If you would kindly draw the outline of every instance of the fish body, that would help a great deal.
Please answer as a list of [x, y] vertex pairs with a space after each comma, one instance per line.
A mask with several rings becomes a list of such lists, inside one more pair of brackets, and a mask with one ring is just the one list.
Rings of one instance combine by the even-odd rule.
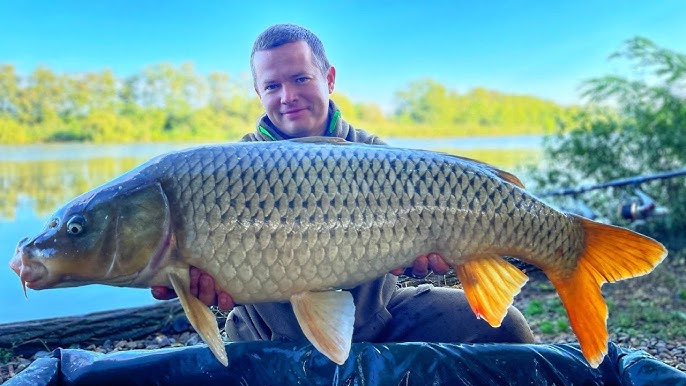
[[510, 255], [540, 267], [557, 287], [587, 360], [597, 367], [607, 350], [606, 307], [599, 289], [602, 283], [649, 273], [667, 254], [662, 244], [632, 231], [598, 223], [553, 209], [527, 192], [515, 176], [476, 161], [436, 152], [347, 143], [319, 137], [293, 141], [239, 143], [199, 147], [163, 155], [77, 198], [58, 210], [39, 235], [21, 241], [10, 264], [27, 287], [37, 289], [98, 283], [133, 287], [174, 286], [191, 321], [223, 364], [228, 360], [211, 311], [189, 293], [188, 266], [196, 266], [214, 277], [217, 288], [230, 293], [238, 304], [280, 301], [290, 301], [306, 336], [320, 351], [339, 364], [348, 358], [355, 309], [347, 289], [381, 276], [395, 268], [409, 265], [419, 255], [437, 251], [455, 270], [475, 314], [497, 327], [527, 277], [501, 257]]

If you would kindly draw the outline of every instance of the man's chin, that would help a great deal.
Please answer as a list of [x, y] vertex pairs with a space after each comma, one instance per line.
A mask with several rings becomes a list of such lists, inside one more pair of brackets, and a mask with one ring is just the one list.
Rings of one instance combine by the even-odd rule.
[[317, 136], [324, 135], [324, 129], [316, 130], [311, 127], [311, 126], [290, 124], [286, 124], [279, 127], [282, 132], [288, 136], [296, 138], [312, 136]]

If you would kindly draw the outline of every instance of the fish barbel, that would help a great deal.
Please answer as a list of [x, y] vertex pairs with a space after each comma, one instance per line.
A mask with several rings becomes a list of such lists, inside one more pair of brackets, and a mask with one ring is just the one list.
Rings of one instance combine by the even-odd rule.
[[646, 274], [666, 257], [666, 249], [657, 241], [629, 230], [595, 222], [554, 209], [529, 194], [515, 176], [473, 160], [435, 152], [350, 143], [324, 138], [307, 138], [293, 141], [238, 143], [199, 147], [159, 156], [105, 184], [79, 196], [57, 211], [38, 235], [21, 241], [10, 264], [26, 288], [40, 289], [96, 283], [130, 287], [173, 286], [190, 321], [220, 361], [226, 365], [229, 361], [213, 313], [189, 292], [189, 266], [196, 266], [214, 277], [217, 288], [229, 293], [238, 304], [289, 301], [306, 336], [318, 350], [340, 365], [348, 358], [354, 324], [354, 303], [348, 289], [381, 276], [398, 267], [409, 265], [419, 255], [437, 251], [455, 270], [474, 313], [496, 328], [528, 277], [501, 257], [511, 255], [541, 268], [557, 289], [586, 359], [597, 368], [607, 351], [607, 308], [599, 287], [604, 283]]

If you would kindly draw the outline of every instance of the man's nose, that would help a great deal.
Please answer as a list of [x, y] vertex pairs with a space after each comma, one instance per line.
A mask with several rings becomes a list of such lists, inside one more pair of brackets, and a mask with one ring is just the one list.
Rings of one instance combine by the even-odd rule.
[[295, 85], [283, 84], [281, 90], [281, 103], [284, 104], [289, 104], [297, 100], [297, 91]]

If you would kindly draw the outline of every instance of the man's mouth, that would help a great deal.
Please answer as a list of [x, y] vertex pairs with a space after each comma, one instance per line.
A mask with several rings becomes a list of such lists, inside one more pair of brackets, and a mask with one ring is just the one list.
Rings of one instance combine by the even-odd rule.
[[282, 113], [283, 116], [288, 117], [294, 117], [298, 115], [302, 112], [306, 111], [305, 107], [300, 109], [291, 109], [286, 111]]

